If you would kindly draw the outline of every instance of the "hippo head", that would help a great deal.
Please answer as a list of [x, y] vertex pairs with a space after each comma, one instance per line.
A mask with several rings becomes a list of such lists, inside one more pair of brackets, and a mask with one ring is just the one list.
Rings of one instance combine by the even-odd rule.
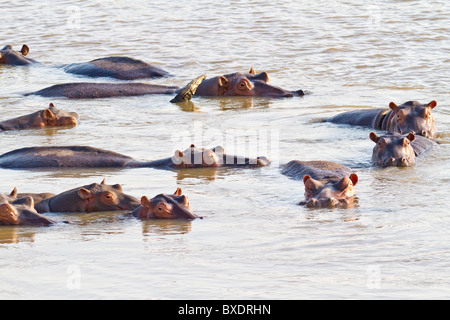
[[293, 91], [288, 91], [270, 84], [270, 75], [266, 72], [264, 72], [257, 74], [252, 67], [249, 73], [235, 73], [212, 78], [203, 81], [199, 86], [195, 95], [202, 96], [250, 96], [275, 98], [299, 96], [303, 96], [304, 94], [303, 90]]
[[54, 224], [55, 222], [40, 214], [35, 210], [34, 205], [34, 201], [32, 197], [23, 197], [25, 198], [18, 199], [10, 203], [8, 202], [0, 204], [0, 225], [33, 225], [46, 226]]
[[400, 106], [397, 105], [392, 101], [389, 106], [394, 112], [394, 116], [392, 119], [392, 126], [389, 131], [397, 132], [401, 134], [412, 132], [417, 135], [420, 135], [431, 139], [436, 136], [437, 130], [434, 117], [431, 113], [431, 110], [435, 108], [437, 104], [435, 100], [426, 105], [423, 105], [416, 101], [409, 101]]
[[26, 56], [29, 52], [29, 48], [27, 45], [23, 45], [21, 51], [17, 51], [13, 50], [12, 46], [8, 45], [1, 49], [0, 52], [0, 64], [13, 65], [28, 65], [34, 62], [34, 60], [27, 58], [26, 57]]
[[82, 203], [86, 212], [111, 211], [120, 210], [133, 210], [140, 205], [138, 199], [124, 193], [121, 184], [107, 185], [104, 179], [100, 185], [95, 183], [78, 189], [77, 193], [78, 199], [74, 200]]
[[143, 196], [141, 200], [141, 206], [135, 210], [132, 214], [141, 219], [195, 219], [197, 217], [192, 211], [188, 197], [182, 194], [181, 188], [178, 188], [174, 194], [166, 195], [168, 194], [160, 194], [149, 200], [146, 196]]
[[41, 208], [41, 202], [37, 207], [38, 211], [46, 210], [52, 212], [94, 212], [105, 211], [128, 210], [132, 211], [140, 205], [139, 200], [131, 196], [124, 193], [120, 184], [112, 185], [107, 185], [104, 179], [101, 184], [93, 183], [93, 184], [70, 190], [48, 199], [47, 207]]
[[221, 166], [222, 159], [218, 156], [214, 150], [206, 148], [197, 148], [193, 143], [189, 148], [183, 151], [177, 150], [172, 158], [173, 165], [177, 168], [186, 168], [209, 167], [217, 167]]
[[41, 112], [40, 112], [39, 116], [34, 119], [35, 123], [35, 126], [44, 128], [45, 127], [75, 126], [78, 125], [79, 114], [73, 112], [68, 112], [62, 111], [58, 109], [51, 103], [50, 103], [49, 107]]
[[412, 132], [405, 136], [397, 133], [389, 133], [379, 137], [375, 132], [370, 132], [370, 139], [376, 143], [376, 144], [373, 150], [372, 161], [376, 166], [385, 167], [391, 166], [406, 167], [413, 165], [416, 156], [413, 148], [410, 143], [415, 140], [415, 136]]
[[317, 180], [308, 175], [304, 176], [303, 180], [305, 187], [305, 195], [306, 201], [299, 203], [311, 208], [319, 208], [326, 207], [330, 208], [341, 207], [347, 207], [351, 205], [356, 192], [354, 188], [358, 181], [358, 177], [354, 172], [349, 177], [345, 177], [340, 180], [329, 181]]

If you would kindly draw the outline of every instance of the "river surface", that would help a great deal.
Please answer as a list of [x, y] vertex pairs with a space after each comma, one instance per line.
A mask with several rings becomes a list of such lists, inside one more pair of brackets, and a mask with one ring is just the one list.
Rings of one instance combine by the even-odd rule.
[[[136, 197], [172, 193], [180, 186], [201, 218], [190, 222], [142, 221], [129, 217], [127, 211], [86, 214], [49, 214], [54, 220], [72, 222], [48, 227], [0, 227], [0, 299], [440, 299], [450, 299], [450, 212], [449, 208], [450, 154], [450, 4], [448, 0], [426, 1], [400, 0], [208, 1], [38, 1], [2, 1], [0, 46], [11, 44], [19, 51], [23, 43], [30, 47], [29, 57], [42, 63], [28, 67], [0, 66], [0, 120], [4, 120], [41, 110], [52, 101], [58, 108], [79, 113], [82, 119], [78, 127], [1, 133], [0, 153], [31, 146], [87, 145], [111, 150], [143, 160], [164, 158], [191, 145], [213, 147], [222, 144], [229, 153], [270, 157], [272, 165], [258, 169], [232, 169], [172, 171], [150, 169], [102, 170], [0, 170], [0, 193], [9, 193], [16, 185], [20, 192], [49, 192], [56, 193], [106, 179], [108, 184], [120, 183], [126, 192]], [[200, 74], [211, 76], [254, 69], [271, 73], [272, 84], [292, 90], [304, 89], [313, 93], [302, 98], [269, 99], [261, 98], [194, 98], [191, 104], [180, 106], [170, 103], [171, 95], [85, 100], [52, 99], [22, 95], [51, 85], [68, 82], [115, 80], [105, 79], [94, 80], [63, 73], [61, 65], [114, 55], [130, 56], [155, 64], [171, 73], [171, 77], [141, 82], [182, 86]], [[425, 103], [436, 100], [439, 104], [434, 110], [440, 143], [408, 169], [371, 167], [372, 141], [368, 140], [370, 129], [323, 123], [323, 119], [344, 111], [386, 106], [392, 101], [400, 104], [412, 99]], [[280, 175], [280, 166], [294, 159], [335, 161], [351, 167], [360, 176], [357, 188], [358, 206], [351, 209], [308, 209], [297, 204], [304, 199], [303, 182]]]

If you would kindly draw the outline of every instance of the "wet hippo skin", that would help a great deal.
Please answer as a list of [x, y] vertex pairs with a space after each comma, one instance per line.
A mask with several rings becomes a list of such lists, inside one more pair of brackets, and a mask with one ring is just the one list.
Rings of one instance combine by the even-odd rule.
[[160, 194], [149, 200], [145, 195], [141, 199], [141, 205], [132, 212], [132, 215], [141, 219], [188, 219], [190, 220], [199, 217], [193, 213], [188, 197], [182, 194], [181, 188], [178, 188], [174, 194]]
[[402, 135], [397, 133], [389, 133], [379, 136], [375, 132], [371, 132], [369, 136], [370, 138], [375, 144], [372, 155], [372, 162], [375, 166], [384, 167], [394, 166], [403, 167], [408, 167], [414, 164], [417, 156], [432, 148], [437, 144], [433, 141], [423, 136], [416, 135], [412, 132], [406, 135]]
[[349, 168], [337, 163], [325, 161], [303, 161], [293, 160], [283, 167], [282, 174], [295, 179], [302, 179], [305, 187], [305, 201], [300, 202], [300, 205], [305, 205], [311, 208], [318, 208], [327, 207], [331, 208], [338, 207], [351, 207], [354, 203], [356, 192], [354, 187], [359, 180], [358, 176]]
[[168, 72], [139, 60], [127, 57], [107, 57], [105, 58], [98, 59], [88, 62], [71, 64], [64, 67], [65, 72], [80, 75], [96, 78], [97, 77], [109, 77], [124, 80], [131, 80], [163, 77], [169, 75]]
[[192, 145], [184, 151], [176, 150], [173, 156], [159, 160], [144, 162], [138, 161], [130, 157], [111, 151], [85, 146], [51, 147], [37, 147], [25, 148], [13, 151], [0, 156], [0, 167], [4, 168], [17, 169], [46, 168], [133, 168], [146, 167], [166, 169], [198, 168], [201, 167], [258, 167], [267, 166], [270, 162], [266, 157], [250, 158], [231, 155], [226, 154], [225, 150], [221, 147], [217, 147], [212, 149], [204, 148], [198, 148]]
[[27, 45], [23, 45], [21, 51], [14, 51], [11, 45], [7, 45], [2, 49], [0, 51], [0, 64], [6, 65], [23, 66], [32, 64], [37, 62], [34, 60], [26, 57], [30, 50], [28, 46]]
[[93, 212], [108, 211], [127, 210], [131, 211], [137, 208], [140, 204], [139, 200], [130, 195], [124, 193], [122, 186], [118, 184], [108, 186], [104, 179], [100, 184], [95, 183], [69, 190], [57, 195], [49, 193], [39, 194], [20, 194], [17, 196], [27, 196], [36, 200], [35, 207], [38, 213], [55, 212], [63, 213], [68, 212]]
[[67, 112], [57, 109], [51, 102], [48, 108], [28, 115], [15, 118], [9, 120], [1, 121], [0, 124], [0, 132], [5, 131], [20, 130], [38, 128], [53, 127], [72, 126], [76, 126], [78, 123], [79, 115], [74, 112]]
[[355, 125], [369, 127], [380, 130], [384, 130], [401, 134], [406, 134], [412, 131], [416, 135], [420, 135], [429, 138], [435, 138], [437, 131], [435, 119], [431, 112], [438, 104], [434, 100], [427, 104], [422, 104], [416, 101], [409, 101], [399, 106], [392, 101], [389, 105], [389, 109], [372, 109], [351, 111], [340, 114], [326, 120], [328, 122], [343, 124]]

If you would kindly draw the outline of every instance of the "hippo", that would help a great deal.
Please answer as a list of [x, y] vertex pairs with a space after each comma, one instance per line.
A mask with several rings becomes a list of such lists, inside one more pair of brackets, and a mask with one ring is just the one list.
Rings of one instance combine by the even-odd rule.
[[330, 208], [341, 207], [341, 208], [352, 207], [355, 201], [356, 190], [353, 188], [359, 181], [358, 175], [349, 168], [338, 163], [323, 161], [304, 161], [292, 160], [282, 168], [282, 174], [297, 179], [302, 179], [305, 186], [305, 200], [298, 204], [305, 205], [310, 208], [321, 208], [326, 207]]
[[206, 80], [201, 83], [197, 89], [195, 96], [250, 96], [276, 98], [300, 96], [305, 96], [304, 90], [290, 91], [270, 85], [270, 75], [266, 72], [258, 73], [257, 75], [253, 67], [248, 73], [236, 73], [218, 76]]
[[384, 167], [394, 166], [401, 167], [408, 167], [413, 165], [417, 156], [430, 149], [437, 143], [425, 137], [418, 135], [416, 135], [412, 132], [406, 135], [402, 135], [398, 133], [389, 133], [379, 136], [374, 132], [371, 132], [369, 136], [372, 141], [376, 143], [375, 147], [373, 149], [372, 162], [375, 166]]
[[77, 63], [64, 66], [64, 71], [68, 73], [86, 76], [95, 78], [98, 77], [109, 77], [122, 80], [132, 80], [164, 77], [169, 75], [169, 73], [159, 68], [146, 63], [146, 62], [128, 57], [110, 57], [102, 58], [83, 63]]
[[377, 109], [359, 110], [342, 113], [326, 120], [328, 122], [361, 126], [370, 127], [374, 129], [387, 131], [402, 134], [406, 134], [412, 131], [416, 135], [420, 135], [432, 139], [436, 137], [437, 131], [435, 120], [430, 111], [436, 107], [437, 103], [434, 100], [427, 104], [422, 104], [416, 101], [409, 101], [399, 106], [392, 101], [389, 105], [389, 109]]
[[192, 220], [198, 218], [192, 211], [188, 197], [182, 194], [182, 189], [178, 188], [174, 194], [160, 194], [149, 200], [145, 195], [141, 199], [141, 205], [132, 212], [132, 215], [141, 219], [187, 219]]
[[79, 114], [72, 112], [67, 112], [57, 109], [51, 102], [48, 108], [31, 114], [8, 120], [0, 122], [0, 131], [6, 131], [27, 129], [36, 128], [54, 127], [67, 126], [74, 126], [78, 125]]
[[266, 166], [271, 162], [265, 157], [259, 157], [255, 159], [231, 155], [226, 154], [224, 148], [219, 146], [213, 149], [203, 148], [197, 148], [193, 143], [190, 147], [183, 151], [177, 150], [172, 157], [162, 159], [153, 161], [143, 162], [138, 161], [130, 157], [114, 152], [106, 150], [85, 146], [49, 147], [38, 147], [24, 148], [13, 151], [0, 156], [0, 167], [11, 169], [52, 168], [143, 168], [176, 169], [210, 167], [259, 167]]
[[35, 209], [34, 205], [34, 201], [32, 197], [25, 197], [17, 199], [15, 197], [12, 192], [12, 194], [8, 196], [0, 195], [0, 225], [20, 225], [47, 226], [55, 224], [56, 222], [38, 213]]
[[27, 45], [23, 45], [20, 51], [14, 51], [11, 45], [7, 45], [2, 49], [0, 51], [0, 65], [5, 64], [3, 65], [8, 65], [23, 66], [32, 64], [37, 62], [34, 60], [26, 57], [29, 52], [30, 51], [28, 46]]
[[207, 75], [200, 76], [192, 80], [185, 88], [180, 88], [172, 86], [156, 85], [140, 83], [70, 83], [55, 85], [26, 95], [37, 95], [45, 97], [64, 97], [70, 99], [87, 99], [132, 96], [139, 96], [153, 94], [178, 94], [171, 102], [180, 102], [189, 100], [194, 96], [253, 96], [275, 98], [301, 96], [305, 95], [304, 90], [293, 91], [289, 91], [273, 86], [269, 84], [269, 75], [265, 72], [258, 74], [257, 75], [252, 67], [249, 73], [236, 73], [220, 76], [205, 80]]
[[31, 197], [36, 200], [35, 209], [40, 213], [56, 212], [60, 213], [77, 212], [84, 212], [89, 213], [93, 212], [127, 210], [131, 211], [139, 207], [140, 203], [138, 199], [124, 193], [121, 184], [107, 185], [105, 179], [99, 184], [95, 183], [70, 190], [57, 195], [49, 193], [41, 194], [19, 194], [18, 197], [25, 196]]

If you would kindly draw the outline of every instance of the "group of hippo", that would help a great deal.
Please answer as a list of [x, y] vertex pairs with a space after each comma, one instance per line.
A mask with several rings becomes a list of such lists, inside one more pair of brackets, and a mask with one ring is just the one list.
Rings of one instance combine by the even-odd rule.
[[[0, 196], [0, 225], [49, 225], [56, 223], [42, 214], [50, 212], [89, 212], [123, 210], [129, 211], [131, 215], [143, 219], [194, 219], [199, 217], [193, 213], [188, 197], [178, 188], [174, 194], [160, 194], [150, 199], [144, 196], [139, 200], [125, 193], [120, 185], [107, 185], [104, 180], [100, 184], [94, 183], [57, 194], [46, 193], [38, 194], [19, 194], [15, 188], [10, 194]], [[18, 169], [49, 168], [130, 168], [148, 167], [173, 170], [204, 167], [264, 167], [271, 163], [265, 156], [250, 158], [227, 154], [223, 147], [201, 148], [192, 145], [184, 151], [177, 150], [173, 155], [166, 158], [142, 162], [115, 152], [87, 146], [66, 146], [22, 148], [0, 155], [0, 168]], [[416, 156], [433, 147], [437, 131], [434, 116], [430, 113], [437, 104], [435, 100], [425, 105], [413, 100], [400, 105], [391, 102], [388, 109], [369, 109], [346, 112], [325, 120], [332, 123], [369, 127], [386, 132], [379, 137], [374, 131], [368, 136], [376, 144], [373, 150], [372, 163], [381, 167], [394, 166], [404, 167], [413, 165]], [[248, 73], [235, 73], [206, 79], [206, 74], [196, 78], [183, 88], [145, 84], [133, 82], [117, 83], [71, 83], [55, 85], [30, 94], [48, 97], [64, 97], [70, 99], [84, 99], [155, 94], [176, 94], [172, 102], [181, 102], [189, 100], [194, 96], [257, 96], [274, 98], [304, 96], [304, 90], [290, 91], [271, 85], [268, 73], [264, 72], [257, 74], [252, 67]], [[358, 175], [349, 168], [338, 163], [323, 161], [303, 161], [293, 160], [282, 167], [282, 174], [295, 179], [302, 179], [305, 187], [305, 200], [299, 203], [310, 207], [347, 207], [352, 206], [356, 193], [354, 186], [358, 183]], [[167, 72], [142, 61], [126, 57], [108, 57], [84, 63], [76, 63], [62, 67], [66, 72], [89, 77], [110, 77], [122, 80], [133, 80], [169, 76]], [[51, 103], [47, 109], [17, 118], [0, 122], [0, 131], [78, 125], [78, 113], [60, 111]], [[24, 45], [20, 51], [14, 51], [10, 45], [0, 50], [0, 64], [13, 65], [27, 65], [39, 63], [26, 57], [30, 48]]]

